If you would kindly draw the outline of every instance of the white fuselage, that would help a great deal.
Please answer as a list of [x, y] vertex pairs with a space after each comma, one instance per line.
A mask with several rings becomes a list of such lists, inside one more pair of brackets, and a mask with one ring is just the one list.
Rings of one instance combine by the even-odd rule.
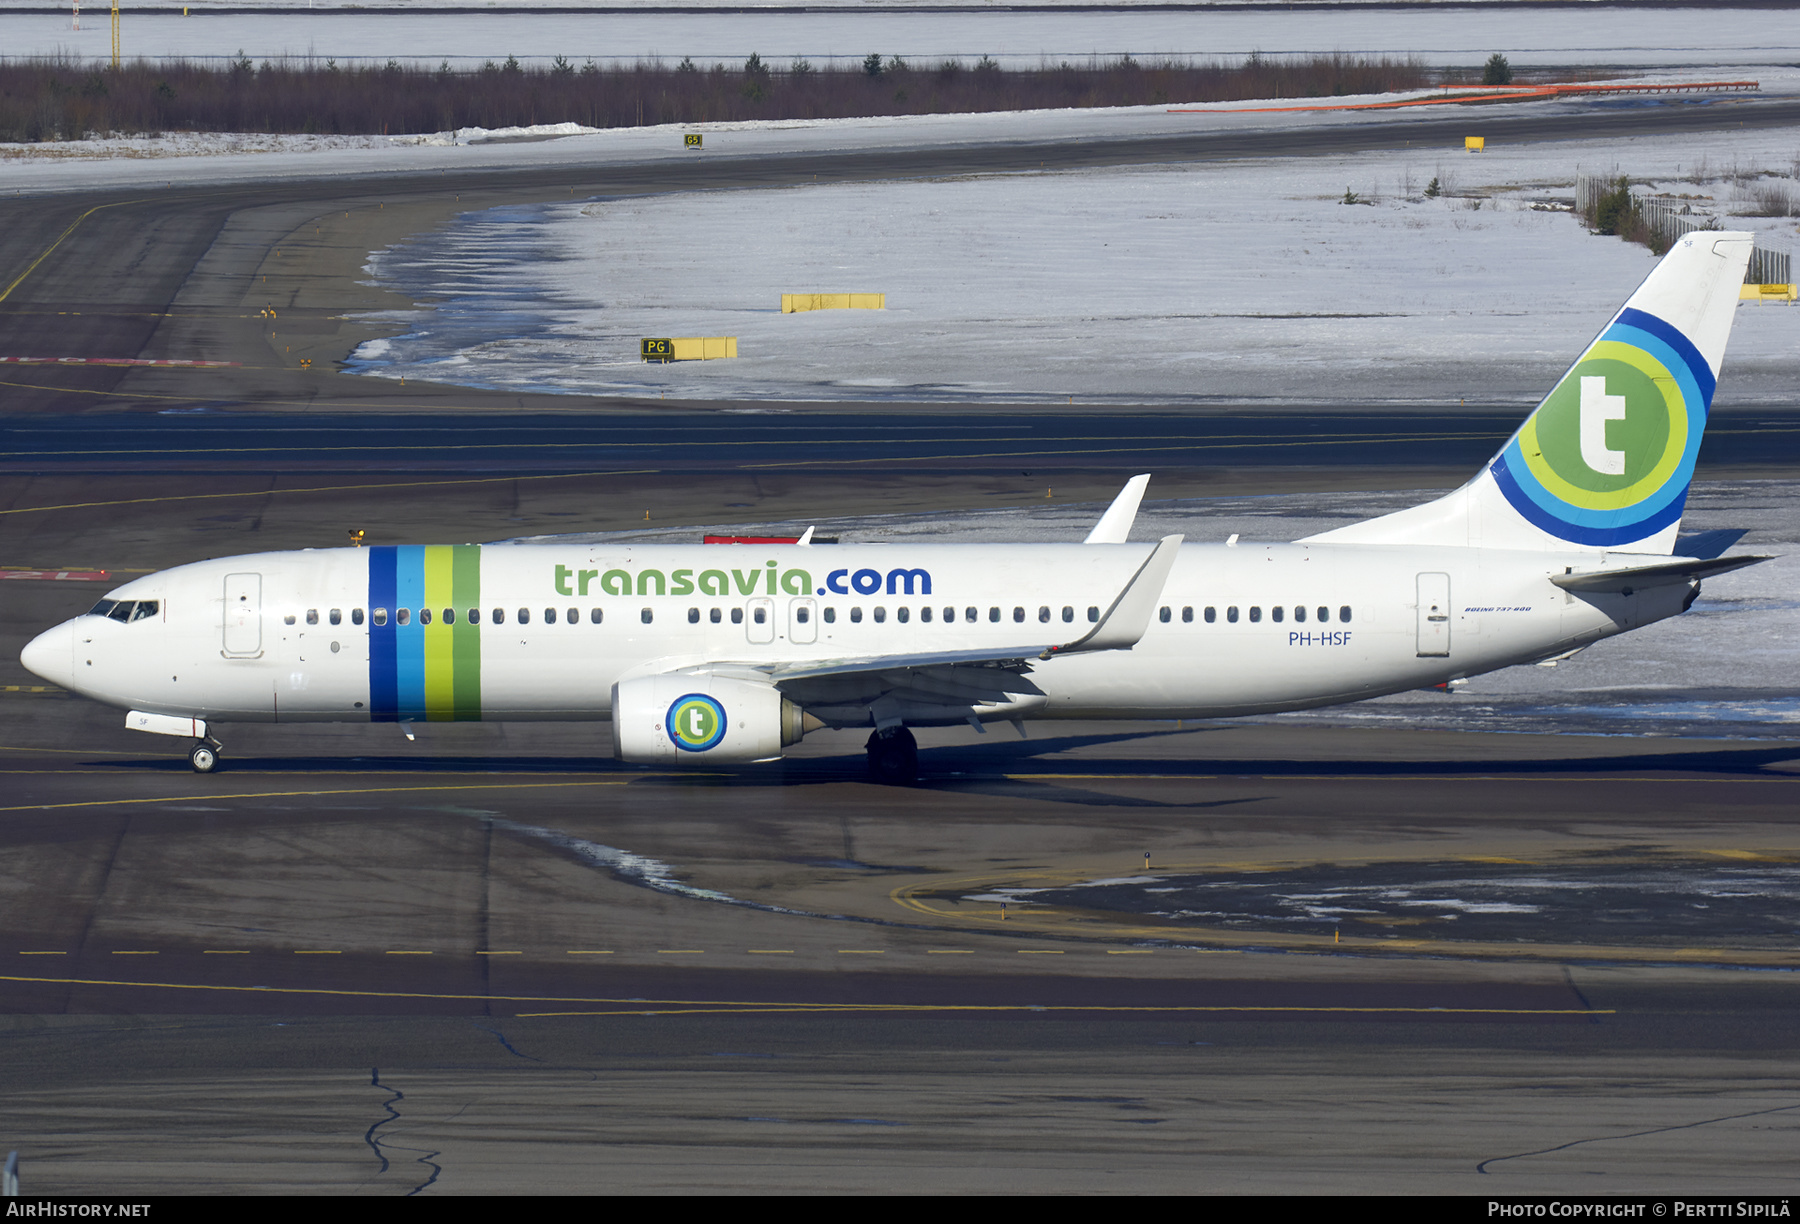
[[[1040, 650], [1081, 638], [1144, 564], [1147, 544], [599, 547], [515, 545], [277, 552], [195, 563], [137, 579], [108, 596], [137, 603], [137, 620], [85, 614], [40, 636], [24, 655], [30, 668], [89, 697], [132, 710], [219, 722], [610, 718], [613, 685], [630, 677], [704, 667], [747, 669], [814, 660], [875, 659], [1016, 648], [1029, 667], [996, 678], [1004, 696], [938, 691], [914, 677], [894, 680], [906, 723], [927, 724], [986, 718], [1195, 718], [1300, 709], [1418, 688], [1545, 657], [1678, 613], [1692, 597], [1686, 582], [1627, 594], [1569, 594], [1548, 576], [1607, 566], [1605, 554], [1361, 545], [1183, 545], [1145, 632], [1134, 647], [1035, 659]], [[846, 678], [814, 678], [788, 694], [827, 725], [870, 725], [869, 705], [882, 695], [879, 666]]]

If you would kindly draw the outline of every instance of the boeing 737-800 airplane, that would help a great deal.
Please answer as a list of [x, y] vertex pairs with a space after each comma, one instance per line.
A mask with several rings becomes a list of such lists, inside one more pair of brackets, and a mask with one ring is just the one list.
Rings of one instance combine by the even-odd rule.
[[220, 746], [211, 728], [236, 721], [611, 720], [613, 754], [624, 762], [698, 766], [774, 759], [814, 727], [869, 727], [870, 769], [883, 781], [908, 782], [917, 775], [912, 727], [1036, 719], [1191, 719], [1293, 710], [1359, 700], [1550, 658], [1686, 610], [1703, 579], [1765, 558], [1719, 558], [1723, 543], [1675, 552], [1678, 527], [1753, 240], [1748, 233], [1697, 232], [1681, 239], [1506, 445], [1467, 485], [1429, 504], [1287, 544], [1127, 542], [1148, 476], [1133, 478], [1082, 544], [778, 546], [431, 545], [268, 553], [190, 564], [132, 581], [26, 646], [21, 661], [41, 678], [125, 710], [128, 728], [193, 738], [193, 768], [213, 770]]

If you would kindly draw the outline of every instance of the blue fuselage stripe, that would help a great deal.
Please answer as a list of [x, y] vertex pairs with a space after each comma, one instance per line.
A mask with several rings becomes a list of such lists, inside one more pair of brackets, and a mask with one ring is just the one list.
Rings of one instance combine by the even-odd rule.
[[396, 596], [396, 549], [390, 545], [369, 548], [369, 608], [386, 610], [383, 624], [370, 624], [370, 685], [371, 721], [396, 721], [398, 709], [395, 662], [396, 642], [392, 614], [398, 603]]

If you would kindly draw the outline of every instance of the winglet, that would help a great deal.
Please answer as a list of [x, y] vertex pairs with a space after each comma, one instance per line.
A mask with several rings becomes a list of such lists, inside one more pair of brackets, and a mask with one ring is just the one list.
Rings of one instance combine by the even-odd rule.
[[1171, 571], [1183, 536], [1171, 535], [1161, 539], [1154, 550], [1092, 630], [1080, 639], [1062, 646], [1051, 646], [1038, 657], [1043, 661], [1062, 654], [1114, 649], [1129, 649], [1142, 638]]
[[1085, 539], [1086, 544], [1119, 544], [1126, 543], [1151, 474], [1140, 474], [1130, 479]]

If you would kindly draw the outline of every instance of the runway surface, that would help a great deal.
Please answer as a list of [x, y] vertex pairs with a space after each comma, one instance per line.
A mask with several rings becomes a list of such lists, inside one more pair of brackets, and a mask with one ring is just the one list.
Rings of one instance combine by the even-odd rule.
[[[516, 199], [597, 179], [578, 167], [564, 175], [416, 185], [283, 184], [104, 208], [55, 241], [96, 199], [0, 204], [12, 231], [0, 305], [17, 344], [63, 344], [70, 355], [160, 357], [198, 340], [242, 365], [220, 371], [57, 366], [8, 370], [0, 561], [41, 575], [0, 583], [0, 1048], [8, 1057], [7, 1143], [22, 1149], [26, 1193], [719, 1191], [1787, 1192], [1797, 1123], [1794, 884], [1800, 743], [1266, 727], [1083, 724], [1003, 734], [923, 732], [921, 787], [884, 789], [862, 779], [859, 736], [816, 734], [777, 766], [674, 776], [606, 760], [605, 726], [429, 725], [409, 744], [394, 727], [226, 727], [225, 772], [191, 775], [178, 743], [126, 732], [119, 713], [52, 690], [18, 668], [19, 646], [127, 576], [202, 556], [340, 543], [351, 526], [382, 542], [501, 536], [1106, 498], [1134, 470], [1168, 471], [1164, 495], [1423, 486], [1462, 479], [1511, 426], [1494, 412], [1437, 422], [1396, 412], [1355, 418], [1383, 441], [1379, 466], [1352, 452], [1343, 415], [1301, 411], [1262, 433], [1248, 414], [969, 414], [663, 415], [448, 388], [377, 385], [266, 361], [282, 327], [317, 337], [318, 370], [353, 337], [331, 315], [370, 306], [356, 254], [469, 192]], [[251, 278], [349, 189], [360, 199], [275, 326], [243, 307]], [[1772, 413], [1722, 417], [1707, 462], [1791, 477], [1790, 422]], [[973, 153], [833, 164], [844, 175], [942, 171]], [[1708, 921], [1696, 907], [1749, 881], [1764, 899]], [[1075, 163], [1165, 155], [1140, 149], [1061, 149]], [[660, 169], [623, 180], [644, 191], [694, 181]], [[811, 164], [723, 171], [771, 182]]]

